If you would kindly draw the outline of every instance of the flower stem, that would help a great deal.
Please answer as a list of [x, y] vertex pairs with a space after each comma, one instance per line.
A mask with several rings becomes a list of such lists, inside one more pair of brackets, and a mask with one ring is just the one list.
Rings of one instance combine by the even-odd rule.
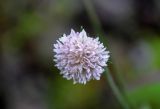
[[128, 103], [124, 97], [121, 93], [119, 89], [116, 85], [116, 84], [113, 79], [111, 74], [110, 73], [109, 69], [106, 69], [105, 73], [108, 81], [108, 83], [110, 86], [115, 96], [123, 108], [124, 109], [130, 109], [129, 105], [128, 104]]
[[[91, 21], [91, 23], [94, 29], [94, 31], [102, 35], [99, 36], [101, 40], [105, 45], [105, 43], [108, 44], [107, 40], [106, 39], [105, 34], [102, 28], [102, 26], [98, 17], [95, 11], [92, 3], [91, 0], [83, 0], [84, 5], [86, 9], [88, 15]], [[105, 73], [109, 84], [115, 96], [123, 108], [124, 109], [130, 109], [130, 105], [129, 104], [125, 98], [122, 94], [119, 89], [116, 85], [109, 70], [110, 69], [106, 69], [106, 72]], [[122, 80], [121, 82], [119, 78], [119, 82], [122, 83]]]

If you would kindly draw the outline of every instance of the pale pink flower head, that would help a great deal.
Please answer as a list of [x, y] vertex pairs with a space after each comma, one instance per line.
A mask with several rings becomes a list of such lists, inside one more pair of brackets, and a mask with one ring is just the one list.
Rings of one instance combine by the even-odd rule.
[[60, 74], [62, 74], [64, 78], [69, 79], [67, 80], [73, 79], [74, 84], [77, 83], [86, 84], [86, 82], [92, 80], [90, 79], [100, 80], [101, 75], [104, 71], [104, 67], [105, 67], [108, 65], [106, 64], [110, 56], [109, 55], [109, 51], [106, 50], [106, 49], [101, 42], [100, 44], [99, 38], [94, 38], [88, 37], [84, 29], [80, 32], [76, 32], [72, 29], [71, 28], [71, 32], [69, 35], [65, 35], [65, 34], [60, 38], [58, 39], [56, 44], [54, 44], [54, 48], [53, 51], [55, 52], [54, 59], [54, 60], [56, 64], [55, 66], [60, 70]]

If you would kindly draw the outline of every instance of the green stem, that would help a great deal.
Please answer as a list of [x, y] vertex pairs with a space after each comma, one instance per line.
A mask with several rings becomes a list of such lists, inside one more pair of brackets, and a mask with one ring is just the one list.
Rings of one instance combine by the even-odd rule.
[[[91, 1], [92, 0], [83, 0], [84, 5], [86, 9], [86, 11], [91, 22], [93, 28], [96, 33], [98, 33], [99, 37], [101, 42], [103, 42], [103, 44], [107, 46], [108, 48], [112, 48], [109, 46], [109, 42], [107, 41], [107, 37], [104, 32], [102, 28], [102, 26], [98, 17], [95, 10], [93, 5]], [[121, 84], [122, 87], [124, 83], [124, 82], [122, 77], [119, 72], [115, 72], [117, 73], [117, 77], [119, 84]], [[110, 60], [112, 60], [111, 58]]]
[[86, 11], [91, 22], [92, 26], [94, 30], [94, 32], [98, 33], [99, 37], [100, 37], [100, 41], [104, 43], [104, 44], [107, 43], [108, 43], [106, 37], [102, 37], [105, 36], [104, 32], [103, 32], [101, 23], [96, 13], [95, 12], [92, 2], [89, 0], [83, 0], [84, 5], [86, 9]]
[[[94, 31], [100, 34], [100, 36], [99, 36], [102, 42], [104, 42], [104, 44], [107, 43], [106, 37], [104, 37], [105, 35], [102, 29], [102, 26], [98, 17], [97, 14], [96, 14], [93, 6], [91, 0], [83, 0], [84, 5], [86, 9], [88, 15], [91, 21], [91, 23], [94, 29]], [[121, 93], [119, 89], [116, 85], [110, 73], [109, 69], [107, 69], [106, 72], [107, 79], [110, 86], [113, 91], [114, 94], [117, 99], [123, 108], [124, 109], [130, 109], [129, 104], [125, 98]], [[121, 83], [120, 79], [119, 82]]]
[[86, 9], [89, 19], [90, 18], [92, 26], [95, 32], [100, 33], [101, 33], [102, 28], [101, 30], [101, 24], [96, 14], [93, 6], [92, 5], [90, 0], [83, 0], [84, 5]]
[[124, 97], [121, 93], [117, 86], [116, 85], [116, 84], [113, 79], [111, 74], [110, 73], [109, 69], [106, 69], [105, 73], [108, 81], [108, 83], [110, 86], [115, 96], [123, 108], [124, 109], [130, 109], [128, 103]]

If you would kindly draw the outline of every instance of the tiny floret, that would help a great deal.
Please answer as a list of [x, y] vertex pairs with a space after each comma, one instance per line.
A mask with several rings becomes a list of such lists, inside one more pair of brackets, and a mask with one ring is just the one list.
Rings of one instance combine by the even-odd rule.
[[84, 29], [80, 32], [76, 32], [72, 29], [71, 28], [71, 32], [69, 35], [65, 35], [65, 34], [60, 38], [58, 39], [56, 44], [54, 44], [54, 47], [53, 52], [55, 53], [54, 57], [55, 65], [60, 71], [60, 75], [61, 73], [65, 79], [69, 80], [73, 79], [73, 84], [78, 83], [85, 84], [92, 79], [99, 80], [101, 75], [104, 71], [104, 67], [108, 66], [107, 65], [107, 62], [110, 56], [109, 55], [109, 50], [108, 52], [102, 43], [101, 44], [98, 37], [96, 38], [94, 38], [88, 37]]

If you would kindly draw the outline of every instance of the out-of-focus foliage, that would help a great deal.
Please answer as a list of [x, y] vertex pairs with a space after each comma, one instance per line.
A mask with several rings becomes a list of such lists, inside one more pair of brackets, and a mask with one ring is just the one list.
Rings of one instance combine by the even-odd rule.
[[152, 39], [150, 42], [152, 54], [153, 61], [153, 65], [152, 63], [154, 69], [159, 69], [160, 67], [160, 57], [159, 59], [160, 53], [160, 49], [159, 51], [160, 47], [160, 38], [158, 37], [159, 38]]
[[160, 107], [159, 101], [160, 95], [159, 96], [160, 88], [160, 84], [155, 83], [157, 84], [152, 84], [146, 85], [142, 87], [140, 87], [137, 89], [130, 92], [129, 93], [129, 98], [133, 104], [140, 105], [138, 106], [142, 107], [146, 105], [149, 109], [159, 109]]
[[43, 18], [42, 18], [35, 13], [31, 12], [33, 13], [25, 13], [18, 19], [20, 19], [16, 27], [12, 30], [10, 34], [12, 34], [11, 43], [15, 43], [12, 45], [17, 45], [17, 47], [18, 47], [22, 46], [23, 42], [28, 39], [33, 38], [31, 37], [36, 36], [40, 34], [41, 32], [39, 31], [44, 31], [44, 30], [46, 26], [44, 20], [43, 22]]

